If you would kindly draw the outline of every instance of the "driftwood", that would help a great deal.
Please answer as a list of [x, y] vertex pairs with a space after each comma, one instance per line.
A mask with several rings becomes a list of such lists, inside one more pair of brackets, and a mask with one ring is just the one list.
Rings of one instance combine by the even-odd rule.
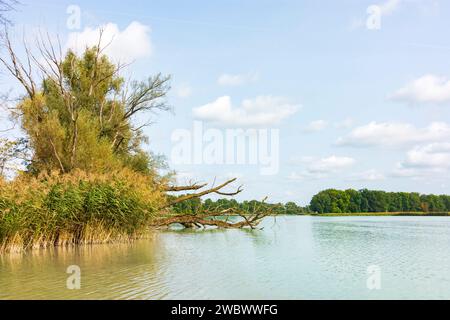
[[[227, 193], [220, 191], [238, 179], [234, 178], [216, 187], [211, 188], [198, 193], [194, 193], [185, 195], [177, 198], [164, 205], [161, 209], [169, 208], [179, 203], [189, 200], [202, 197], [206, 195], [212, 194], [216, 194], [226, 196], [235, 196], [243, 191], [242, 186], [238, 187], [237, 191]], [[172, 191], [177, 192], [197, 190], [204, 188], [206, 184], [201, 185], [197, 184], [192, 185], [183, 187], [167, 187], [165, 191]]]
[[[263, 200], [260, 206], [255, 206], [248, 212], [242, 212], [236, 208], [230, 208], [222, 210], [211, 211], [200, 208], [196, 214], [170, 214], [170, 208], [177, 204], [193, 199], [197, 199], [210, 194], [216, 194], [224, 196], [234, 196], [244, 191], [240, 185], [235, 191], [225, 192], [222, 190], [237, 180], [235, 177], [215, 187], [202, 191], [181, 196], [171, 201], [160, 209], [168, 213], [164, 216], [152, 222], [152, 226], [157, 227], [165, 227], [174, 224], [180, 224], [187, 228], [202, 228], [209, 226], [228, 229], [233, 228], [248, 228], [255, 229], [261, 221], [263, 219], [268, 216], [273, 215], [273, 209], [268, 209], [263, 205], [267, 198]], [[164, 191], [170, 192], [199, 191], [208, 185], [202, 184], [195, 183], [185, 186], [167, 186]], [[229, 221], [229, 217], [239, 217], [239, 222], [233, 222]]]
[[[241, 213], [235, 209], [230, 209], [217, 213], [211, 213], [205, 212], [196, 214], [176, 215], [166, 217], [155, 220], [151, 225], [154, 227], [165, 227], [174, 224], [180, 224], [187, 228], [196, 228], [194, 227], [202, 228], [209, 226], [227, 229], [232, 229], [246, 228], [256, 229], [261, 220], [268, 216], [272, 215], [272, 210], [263, 211], [249, 214], [247, 213]], [[228, 218], [233, 216], [241, 218], [241, 221], [235, 222], [230, 222]]]

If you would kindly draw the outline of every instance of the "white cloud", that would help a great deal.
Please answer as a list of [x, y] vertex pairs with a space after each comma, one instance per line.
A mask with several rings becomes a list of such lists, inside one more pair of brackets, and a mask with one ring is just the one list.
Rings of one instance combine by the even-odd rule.
[[294, 114], [300, 109], [300, 106], [290, 103], [285, 97], [265, 96], [259, 96], [253, 99], [249, 99], [243, 100], [240, 107], [233, 107], [230, 96], [223, 96], [210, 103], [193, 109], [193, 114], [196, 119], [212, 122], [219, 125], [240, 126], [245, 127], [252, 126], [275, 125], [280, 123], [281, 121]]
[[329, 123], [327, 121], [323, 120], [315, 120], [317, 121], [313, 121], [306, 127], [305, 127], [303, 131], [311, 133], [312, 132], [318, 132], [323, 130], [327, 128]]
[[443, 140], [450, 138], [450, 127], [447, 123], [439, 122], [432, 122], [429, 126], [422, 128], [418, 128], [411, 124], [405, 123], [384, 122], [384, 123], [371, 122], [369, 124], [356, 128], [348, 135], [338, 139], [337, 144], [343, 146], [365, 147], [376, 146], [395, 146], [408, 145], [416, 143], [444, 141]]
[[391, 99], [404, 102], [411, 104], [426, 103], [432, 103], [437, 104], [450, 102], [450, 80], [445, 77], [441, 77], [434, 75], [426, 75], [409, 83], [404, 87], [396, 91], [395, 93], [391, 95]]
[[108, 23], [95, 29], [87, 27], [81, 32], [74, 32], [70, 33], [66, 44], [66, 49], [70, 48], [78, 53], [82, 53], [86, 47], [90, 47], [98, 45], [100, 30], [103, 30], [101, 47], [107, 46], [103, 53], [111, 57], [114, 61], [127, 62], [131, 62], [137, 59], [149, 56], [152, 52], [152, 46], [150, 36], [151, 28], [138, 22], [133, 22], [121, 32], [117, 24], [112, 23]]
[[187, 98], [191, 96], [192, 94], [192, 89], [189, 85], [185, 84], [181, 84], [183, 85], [178, 86], [175, 90], [176, 95], [180, 98]]
[[445, 169], [450, 168], [450, 143], [434, 143], [423, 146], [418, 146], [414, 148], [407, 153], [406, 161], [402, 163], [402, 167], [413, 168], [424, 168]]
[[299, 158], [299, 163], [303, 163], [307, 165], [307, 169], [300, 173], [294, 172], [288, 177], [293, 180], [310, 179], [317, 179], [326, 178], [329, 174], [336, 173], [340, 172], [354, 165], [356, 161], [352, 158], [348, 157], [341, 157], [333, 155], [332, 156], [323, 158], [305, 157]]
[[308, 168], [308, 171], [312, 173], [325, 173], [336, 172], [349, 167], [355, 163], [355, 159], [348, 157], [339, 157], [334, 155], [327, 158], [323, 158], [312, 162]]
[[422, 171], [412, 168], [404, 168], [401, 163], [398, 163], [396, 167], [392, 172], [390, 175], [391, 176], [395, 178], [412, 178], [417, 179], [424, 175]]
[[219, 77], [217, 81], [219, 85], [224, 86], [240, 86], [253, 82], [257, 81], [259, 77], [258, 74], [254, 73], [249, 73], [245, 74], [223, 74]]
[[377, 181], [384, 180], [386, 177], [381, 173], [374, 169], [371, 169], [366, 171], [358, 173], [357, 173], [351, 176], [350, 180], [361, 181]]
[[429, 179], [433, 178], [442, 179], [447, 179], [450, 172], [450, 143], [446, 142], [441, 143], [433, 143], [412, 148], [406, 155], [406, 159], [402, 162], [397, 163], [396, 167], [391, 174], [394, 177], [421, 179]]

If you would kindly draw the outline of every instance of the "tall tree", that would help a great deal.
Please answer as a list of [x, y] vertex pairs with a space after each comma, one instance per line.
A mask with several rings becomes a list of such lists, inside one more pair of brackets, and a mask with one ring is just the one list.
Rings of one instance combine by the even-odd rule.
[[[31, 172], [51, 171], [57, 169], [64, 173], [77, 169], [88, 171], [107, 171], [123, 166], [129, 167], [137, 171], [147, 173], [151, 170], [152, 158], [142, 150], [141, 145], [146, 139], [141, 129], [151, 122], [149, 116], [152, 112], [170, 109], [165, 100], [170, 77], [157, 74], [142, 82], [132, 82], [127, 85], [119, 73], [124, 66], [112, 64], [102, 52], [100, 33], [98, 46], [87, 49], [80, 57], [70, 50], [63, 56], [60, 45], [56, 46], [47, 38], [38, 42], [39, 57], [26, 47], [27, 58], [23, 63], [18, 57], [7, 35], [5, 43], [9, 56], [0, 58], [5, 67], [18, 81], [23, 87], [26, 93], [19, 101], [14, 112], [29, 140], [29, 145], [33, 151], [30, 168]], [[135, 118], [145, 121], [143, 125], [135, 125]]]

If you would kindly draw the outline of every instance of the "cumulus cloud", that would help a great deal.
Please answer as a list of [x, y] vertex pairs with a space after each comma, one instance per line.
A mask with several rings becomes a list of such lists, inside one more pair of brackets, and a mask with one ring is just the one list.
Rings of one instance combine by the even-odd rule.
[[412, 168], [407, 168], [403, 167], [401, 163], [398, 163], [395, 169], [391, 172], [390, 176], [396, 178], [412, 178], [416, 179], [424, 176], [424, 173], [420, 170], [419, 170]]
[[267, 126], [279, 124], [281, 121], [294, 114], [300, 109], [300, 105], [292, 104], [285, 97], [265, 96], [259, 96], [253, 99], [244, 99], [239, 107], [233, 106], [230, 96], [223, 96], [210, 103], [193, 109], [193, 114], [196, 119], [211, 122], [219, 125], [238, 126], [244, 127], [255, 126]]
[[423, 146], [418, 146], [414, 148], [407, 153], [406, 161], [402, 163], [403, 167], [411, 168], [412, 167], [424, 168], [445, 169], [450, 168], [450, 143], [433, 143]]
[[450, 173], [450, 143], [446, 142], [440, 143], [432, 143], [424, 145], [416, 146], [407, 152], [406, 159], [402, 162], [397, 163], [396, 167], [393, 171], [391, 175], [395, 177], [420, 179], [441, 178], [447, 178]]
[[411, 82], [391, 95], [390, 99], [398, 101], [405, 102], [409, 104], [417, 104], [421, 103], [432, 104], [450, 103], [450, 79], [430, 74], [419, 78]]
[[323, 120], [315, 120], [317, 121], [313, 121], [306, 126], [303, 130], [303, 131], [308, 133], [317, 132], [321, 131], [327, 128], [329, 123], [327, 121]]
[[294, 172], [288, 177], [293, 180], [308, 179], [315, 179], [326, 178], [329, 174], [336, 173], [343, 171], [343, 170], [353, 166], [356, 162], [354, 158], [348, 157], [344, 157], [332, 155], [332, 156], [321, 158], [307, 157], [303, 157], [298, 159], [298, 163], [306, 164], [306, 170], [300, 173]]
[[151, 28], [138, 22], [133, 22], [123, 30], [120, 30], [117, 24], [112, 23], [108, 23], [97, 28], [86, 28], [80, 32], [73, 32], [69, 34], [66, 46], [67, 49], [72, 49], [79, 54], [84, 51], [86, 47], [90, 47], [98, 45], [100, 30], [103, 30], [102, 41], [101, 46], [106, 48], [103, 53], [111, 57], [114, 61], [127, 62], [131, 62], [137, 59], [149, 56], [152, 51], [152, 46], [150, 36]]
[[259, 77], [258, 74], [254, 73], [249, 73], [245, 74], [221, 74], [217, 81], [219, 85], [224, 86], [240, 86], [253, 82], [257, 81]]
[[348, 157], [339, 157], [334, 155], [329, 157], [320, 159], [312, 162], [308, 168], [308, 171], [315, 173], [325, 173], [336, 172], [349, 167], [355, 163], [355, 159]]
[[448, 139], [450, 138], [450, 125], [443, 122], [432, 122], [429, 126], [422, 128], [418, 128], [411, 124], [405, 123], [383, 122], [385, 123], [372, 122], [368, 124], [354, 129], [346, 136], [338, 139], [337, 144], [341, 146], [366, 147], [375, 146], [397, 146], [428, 142], [436, 142]]

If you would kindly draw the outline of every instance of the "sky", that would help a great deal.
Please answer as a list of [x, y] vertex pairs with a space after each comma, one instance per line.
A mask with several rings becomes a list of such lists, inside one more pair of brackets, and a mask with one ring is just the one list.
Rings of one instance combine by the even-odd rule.
[[[319, 191], [329, 188], [346, 188], [445, 194], [450, 194], [450, 42], [450, 2], [443, 0], [414, 0], [270, 1], [264, 0], [194, 1], [29, 1], [24, 0], [15, 13], [11, 14], [16, 41], [33, 38], [38, 30], [48, 30], [53, 35], [58, 34], [64, 47], [80, 51], [87, 45], [95, 45], [99, 28], [113, 41], [105, 52], [115, 61], [132, 62], [125, 72], [126, 76], [141, 80], [158, 72], [173, 75], [168, 100], [174, 112], [149, 116], [156, 122], [144, 131], [151, 139], [144, 149], [166, 156], [170, 167], [178, 172], [178, 183], [199, 182], [218, 183], [232, 177], [239, 178], [234, 186], [243, 185], [244, 191], [237, 199], [264, 199], [267, 195], [270, 202], [295, 202], [304, 206]], [[18, 87], [4, 75], [0, 81], [1, 91]], [[232, 134], [251, 136], [241, 149]], [[234, 149], [237, 157], [228, 159]], [[9, 125], [3, 117], [1, 127]], [[242, 151], [249, 156], [240, 159]]]

